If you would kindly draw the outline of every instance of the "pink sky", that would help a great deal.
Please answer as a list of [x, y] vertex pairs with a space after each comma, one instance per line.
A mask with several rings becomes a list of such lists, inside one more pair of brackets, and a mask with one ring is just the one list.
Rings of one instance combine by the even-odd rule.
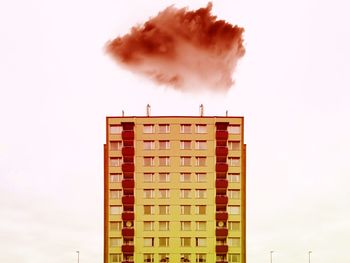
[[322, 1], [310, 0], [280, 1], [213, 1], [213, 13], [221, 19], [245, 27], [246, 54], [239, 63], [235, 76], [236, 84], [225, 96], [204, 92], [195, 96], [162, 87], [155, 87], [153, 83], [120, 68], [103, 52], [107, 40], [127, 32], [132, 25], [143, 22], [174, 2], [177, 7], [189, 6], [195, 8], [207, 5], [207, 1], [80, 1], [14, 1], [0, 2], [0, 121], [0, 241], [1, 245], [0, 262], [51, 263], [76, 262], [76, 250], [80, 250], [81, 262], [88, 263], [102, 262], [103, 184], [103, 144], [105, 140], [105, 116], [119, 115], [123, 109], [127, 115], [144, 115], [147, 102], [152, 104], [152, 115], [198, 115], [198, 105], [204, 103], [206, 115], [224, 115], [227, 109], [230, 115], [245, 117], [245, 139], [248, 146], [247, 213], [247, 250], [249, 263], [269, 262], [269, 251], [274, 249], [274, 262], [294, 263], [307, 261], [307, 251], [312, 250], [312, 263], [349, 262], [350, 226], [349, 156], [350, 142], [350, 88], [350, 30], [349, 3], [345, 0]]

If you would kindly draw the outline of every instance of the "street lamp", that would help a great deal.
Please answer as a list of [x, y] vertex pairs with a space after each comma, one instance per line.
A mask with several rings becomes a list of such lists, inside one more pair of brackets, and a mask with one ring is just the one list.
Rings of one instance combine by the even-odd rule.
[[79, 263], [79, 251], [76, 251], [78, 259], [78, 263]]
[[308, 251], [308, 253], [309, 263], [311, 263], [311, 255], [312, 251]]
[[272, 263], [272, 255], [274, 252], [275, 251], [270, 251], [270, 263]]

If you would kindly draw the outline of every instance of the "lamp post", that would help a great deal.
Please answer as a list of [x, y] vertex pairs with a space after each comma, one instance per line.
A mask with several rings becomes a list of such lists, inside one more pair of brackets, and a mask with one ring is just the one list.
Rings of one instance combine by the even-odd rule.
[[309, 263], [311, 263], [311, 255], [312, 251], [308, 251], [308, 255]]
[[272, 255], [274, 252], [275, 251], [270, 251], [270, 263], [272, 263]]
[[76, 251], [78, 259], [78, 263], [79, 263], [79, 251]]

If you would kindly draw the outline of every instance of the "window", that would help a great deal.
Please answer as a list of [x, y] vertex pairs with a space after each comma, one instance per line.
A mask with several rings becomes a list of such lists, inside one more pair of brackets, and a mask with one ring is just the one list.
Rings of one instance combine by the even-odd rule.
[[189, 140], [184, 140], [180, 141], [180, 149], [186, 150], [190, 150], [191, 148], [191, 141]]
[[150, 253], [145, 253], [144, 255], [143, 253], [144, 259], [144, 263], [150, 263], [148, 262], [153, 263], [154, 263], [154, 254]]
[[202, 237], [197, 237], [195, 238], [196, 242], [196, 247], [202, 247], [206, 246], [206, 238]]
[[153, 182], [154, 180], [154, 173], [144, 173], [143, 179], [145, 179], [142, 181], [147, 182]]
[[162, 215], [168, 215], [169, 213], [169, 205], [159, 205], [159, 214]]
[[191, 182], [191, 173], [181, 173], [180, 176], [180, 182]]
[[147, 247], [153, 247], [154, 245], [154, 238], [152, 237], [145, 237], [144, 240], [144, 246]]
[[111, 248], [120, 247], [122, 244], [122, 239], [120, 238], [110, 238], [110, 246]]
[[240, 134], [240, 125], [229, 125], [228, 128], [228, 133], [231, 134]]
[[144, 157], [144, 166], [154, 166], [154, 157]]
[[110, 214], [113, 215], [120, 215], [122, 212], [122, 206], [110, 206]]
[[238, 173], [228, 173], [228, 181], [232, 183], [236, 183], [240, 182], [240, 174]]
[[121, 182], [123, 177], [121, 173], [113, 173], [111, 174], [110, 175], [110, 183], [112, 183]]
[[195, 190], [196, 196], [196, 198], [206, 198], [207, 194], [206, 189], [197, 189]]
[[153, 231], [154, 229], [154, 221], [144, 221], [144, 231]]
[[191, 221], [182, 221], [180, 222], [181, 226], [181, 230], [184, 231], [190, 231], [191, 229]]
[[231, 238], [231, 237], [227, 239], [227, 241], [228, 245], [232, 247], [239, 248], [240, 246], [240, 238]]
[[189, 237], [182, 237], [180, 238], [181, 240], [181, 247], [190, 247], [191, 245], [191, 238]]
[[228, 161], [229, 166], [240, 166], [240, 158], [238, 157], [230, 157], [229, 156]]
[[166, 156], [161, 156], [163, 157], [159, 157], [159, 166], [169, 166], [170, 164], [170, 157]]
[[201, 254], [196, 254], [196, 263], [205, 263], [206, 261], [206, 254], [200, 253]]
[[207, 133], [207, 125], [205, 124], [197, 124], [196, 127], [196, 133], [200, 133], [204, 134], [202, 133]]
[[196, 149], [202, 150], [207, 149], [207, 141], [196, 141], [196, 144], [195, 145]]
[[121, 150], [122, 146], [123, 146], [122, 141], [111, 141], [110, 144], [110, 150], [113, 151]]
[[239, 206], [235, 206], [229, 205], [228, 208], [228, 214], [233, 215], [239, 215], [240, 213], [240, 208]]
[[197, 205], [196, 204], [195, 209], [196, 214], [206, 214], [206, 206], [204, 205]]
[[232, 199], [240, 199], [240, 190], [229, 189], [228, 192], [228, 197]]
[[159, 124], [159, 133], [170, 133], [170, 125], [168, 124]]
[[169, 245], [169, 237], [159, 237], [159, 247], [168, 247]]
[[206, 182], [206, 173], [196, 173], [196, 181], [199, 182]]
[[121, 125], [110, 125], [110, 133], [113, 134], [121, 134], [123, 129]]
[[191, 133], [191, 124], [181, 124], [180, 129], [180, 133]]
[[118, 167], [121, 166], [122, 162], [122, 158], [120, 157], [113, 157], [111, 158], [110, 159], [110, 166], [114, 167]]
[[145, 124], [143, 127], [143, 133], [148, 133], [146, 134], [154, 133], [154, 125], [152, 124]]
[[155, 149], [155, 145], [154, 141], [143, 141], [143, 149], [146, 150], [151, 150]]
[[183, 253], [181, 254], [180, 255], [180, 259], [181, 261], [179, 262], [183, 263], [187, 263], [191, 262], [190, 258], [191, 254], [189, 253]]
[[227, 261], [226, 256], [226, 254], [216, 254], [216, 261], [219, 262], [226, 262]]
[[159, 230], [162, 231], [168, 231], [169, 229], [169, 221], [159, 221]]
[[170, 141], [168, 140], [160, 140], [159, 143], [159, 149], [161, 150], [165, 150], [170, 149]]
[[190, 215], [191, 213], [191, 206], [189, 205], [182, 205], [180, 206], [181, 210], [181, 214], [184, 215]]
[[169, 255], [168, 253], [160, 253], [159, 256], [159, 262], [162, 263], [166, 263], [170, 262]]
[[159, 182], [169, 182], [170, 180], [170, 174], [168, 173], [159, 173]]
[[190, 198], [191, 196], [191, 189], [180, 189], [180, 198]]
[[240, 141], [228, 141], [228, 146], [229, 150], [238, 151], [240, 150]]
[[216, 241], [216, 245], [226, 245], [226, 238], [217, 238]]
[[143, 192], [144, 192], [143, 197], [146, 198], [154, 198], [154, 189], [144, 189]]
[[181, 157], [180, 158], [180, 165], [183, 166], [191, 166], [191, 157], [187, 156], [183, 156]]
[[196, 221], [196, 230], [199, 231], [206, 231], [206, 221]]
[[231, 263], [236, 263], [240, 262], [240, 254], [228, 254], [228, 262]]
[[234, 221], [229, 221], [228, 224], [228, 229], [235, 232], [239, 232], [240, 230], [240, 222]]
[[110, 257], [110, 262], [113, 263], [121, 263], [122, 261], [122, 254], [111, 254]]
[[144, 205], [144, 214], [146, 215], [150, 215], [154, 214], [154, 206], [152, 205]]
[[122, 228], [122, 222], [120, 221], [113, 221], [111, 222], [110, 223], [110, 231], [120, 231]]
[[110, 190], [110, 199], [117, 199], [121, 198], [123, 194], [121, 189], [117, 189], [119, 190]]
[[170, 190], [168, 189], [159, 189], [159, 198], [170, 198]]
[[206, 166], [206, 157], [196, 157], [196, 166]]

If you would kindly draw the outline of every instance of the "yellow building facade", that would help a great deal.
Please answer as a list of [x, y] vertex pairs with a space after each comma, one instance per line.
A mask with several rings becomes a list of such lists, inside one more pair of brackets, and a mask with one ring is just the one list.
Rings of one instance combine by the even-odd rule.
[[246, 147], [244, 143], [244, 117], [196, 117], [180, 116], [146, 117], [107, 117], [106, 132], [107, 139], [104, 148], [104, 263], [117, 263], [168, 262], [173, 263], [188, 262], [245, 263], [246, 223], [245, 187], [246, 175]]

